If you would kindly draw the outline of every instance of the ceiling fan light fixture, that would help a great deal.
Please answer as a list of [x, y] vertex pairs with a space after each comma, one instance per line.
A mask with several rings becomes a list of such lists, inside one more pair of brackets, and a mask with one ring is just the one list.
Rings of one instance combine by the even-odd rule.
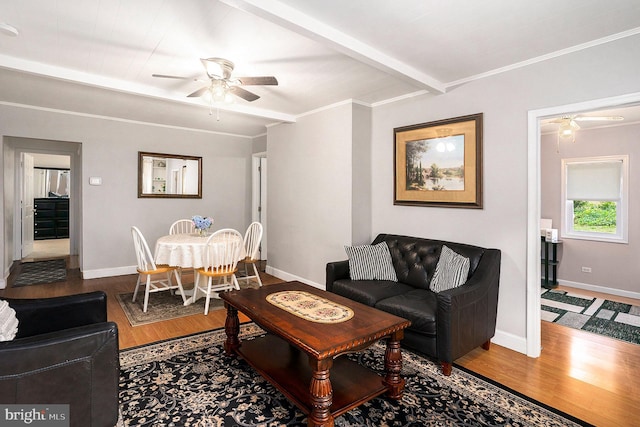
[[562, 138], [572, 138], [573, 142], [575, 142], [575, 132], [580, 128], [578, 124], [573, 120], [571, 119], [567, 119], [561, 123], [558, 129], [558, 135]]

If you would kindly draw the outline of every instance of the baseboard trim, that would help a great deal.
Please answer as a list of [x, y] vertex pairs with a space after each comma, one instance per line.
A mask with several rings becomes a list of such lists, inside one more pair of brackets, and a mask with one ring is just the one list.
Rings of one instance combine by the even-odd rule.
[[526, 338], [514, 335], [497, 329], [494, 336], [491, 340], [492, 343], [509, 349], [527, 355], [527, 343]]
[[103, 269], [87, 270], [82, 270], [82, 275], [83, 279], [90, 279], [117, 276], [133, 274], [137, 274], [137, 266], [124, 266], [126, 267], [107, 268]]
[[559, 279], [558, 282], [560, 285], [564, 285], [568, 287], [592, 291], [602, 293], [624, 297], [632, 298], [636, 299], [640, 299], [640, 293], [638, 292], [627, 291], [623, 290], [594, 285], [577, 282], [568, 281]]
[[309, 280], [286, 272], [272, 267], [267, 265], [265, 269], [266, 273], [285, 281], [298, 281], [314, 287], [320, 289], [325, 290], [325, 285], [316, 283]]

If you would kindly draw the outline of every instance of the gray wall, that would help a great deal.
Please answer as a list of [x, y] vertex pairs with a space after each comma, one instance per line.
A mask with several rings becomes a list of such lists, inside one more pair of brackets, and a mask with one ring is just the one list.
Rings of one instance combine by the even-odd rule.
[[[297, 123], [270, 128], [268, 132], [269, 180], [269, 225], [270, 231], [269, 264], [275, 267], [272, 271], [284, 278], [302, 278], [317, 285], [323, 283], [326, 260], [345, 259], [343, 245], [370, 241], [379, 233], [393, 233], [454, 241], [501, 249], [502, 260], [496, 343], [525, 353], [527, 342], [527, 248], [537, 243], [528, 241], [528, 166], [529, 161], [528, 114], [532, 111], [640, 92], [640, 80], [636, 77], [640, 62], [640, 36], [634, 36], [547, 61], [477, 80], [453, 89], [442, 95], [423, 95], [397, 102], [372, 107], [370, 147], [362, 147], [350, 131], [357, 125], [348, 123], [357, 116], [351, 107], [342, 106], [300, 118]], [[483, 209], [393, 206], [393, 128], [471, 114], [484, 112], [483, 153]], [[357, 175], [368, 170], [353, 159], [370, 157], [371, 228], [369, 238], [355, 241], [352, 225], [363, 206], [354, 207], [354, 200], [367, 201], [351, 194]], [[358, 188], [367, 192], [367, 185]]]
[[[171, 223], [178, 218], [188, 218], [196, 214], [212, 216], [215, 221], [214, 228], [229, 227], [244, 231], [250, 222], [250, 201], [251, 189], [250, 172], [252, 145], [252, 139], [89, 117], [77, 115], [0, 105], [0, 135], [18, 137], [80, 142], [82, 146], [82, 232], [80, 239], [82, 254], [82, 269], [86, 277], [100, 277], [134, 272], [135, 259], [130, 228], [134, 224], [141, 229], [151, 246], [159, 236], [166, 234]], [[137, 199], [137, 155], [138, 151], [145, 151], [203, 156], [203, 199]], [[3, 182], [4, 195], [1, 216], [4, 225], [2, 255], [5, 278], [12, 260], [13, 244], [13, 204], [17, 202], [12, 182]], [[11, 147], [2, 147], [5, 153], [3, 181], [12, 181], [13, 166]], [[88, 179], [93, 176], [102, 177], [102, 186], [89, 186]]]
[[[527, 241], [528, 191], [528, 111], [565, 105], [640, 91], [640, 80], [636, 77], [640, 62], [640, 36], [635, 36], [469, 83], [440, 96], [426, 96], [373, 108], [372, 165], [389, 165], [373, 169], [372, 235], [383, 232], [424, 236], [502, 249], [502, 264], [496, 341], [515, 349], [526, 335], [526, 311], [527, 248], [531, 243]], [[393, 193], [393, 168], [390, 160], [393, 155], [392, 128], [470, 114], [484, 112], [484, 206], [483, 210], [394, 206], [390, 200]]]
[[[638, 221], [638, 213], [640, 209], [640, 170], [636, 163], [640, 158], [640, 124], [636, 124], [589, 130], [583, 129], [577, 132], [575, 143], [562, 143], [558, 153], [556, 135], [543, 135], [541, 139], [541, 217], [553, 219], [553, 228], [560, 229], [561, 219], [561, 159], [625, 154], [629, 154], [629, 243], [627, 244], [570, 239], [562, 238], [558, 279], [568, 285], [622, 295], [640, 297], [640, 287], [637, 280], [640, 275], [640, 242], [640, 225]], [[592, 267], [592, 273], [581, 272], [581, 266]]]
[[324, 288], [326, 262], [346, 258], [343, 246], [352, 243], [352, 127], [353, 120], [352, 105], [350, 103], [299, 118], [296, 123], [275, 126], [268, 129], [268, 186], [269, 272], [285, 279], [298, 279], [315, 286]]

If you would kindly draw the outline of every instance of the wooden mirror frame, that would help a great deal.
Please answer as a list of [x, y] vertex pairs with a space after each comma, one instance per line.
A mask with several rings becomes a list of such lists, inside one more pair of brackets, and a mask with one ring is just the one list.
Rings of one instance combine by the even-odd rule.
[[[202, 157], [194, 156], [147, 152], [138, 152], [138, 198], [202, 198]], [[185, 193], [147, 192], [143, 192], [144, 187], [143, 183], [144, 177], [144, 172], [143, 174], [145, 157], [151, 157], [153, 161], [160, 161], [164, 160], [166, 165], [167, 160], [174, 159], [189, 161], [187, 160], [197, 161], [197, 193], [195, 192], [184, 194]], [[153, 174], [151, 177], [151, 185], [155, 182], [160, 182], [153, 179]]]

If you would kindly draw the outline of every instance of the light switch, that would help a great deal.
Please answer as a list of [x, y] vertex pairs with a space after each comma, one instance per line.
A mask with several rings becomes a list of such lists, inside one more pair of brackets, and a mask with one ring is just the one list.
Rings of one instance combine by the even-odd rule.
[[100, 177], [90, 177], [89, 182], [90, 185], [96, 185], [98, 186], [102, 184], [102, 178]]

